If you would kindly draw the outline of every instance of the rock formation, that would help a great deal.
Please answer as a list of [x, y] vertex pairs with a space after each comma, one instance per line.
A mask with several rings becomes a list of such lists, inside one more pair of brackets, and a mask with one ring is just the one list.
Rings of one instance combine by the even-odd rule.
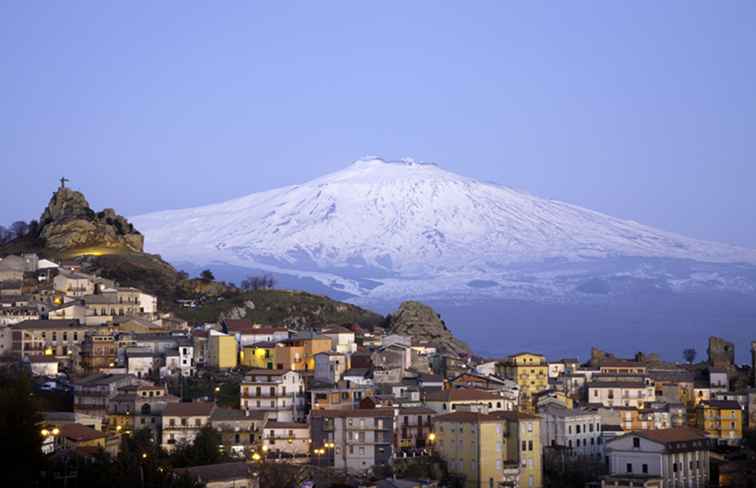
[[119, 215], [112, 209], [106, 209], [98, 213], [93, 211], [83, 194], [62, 185], [53, 195], [47, 207], [42, 214], [39, 221], [39, 237], [47, 248], [59, 251], [66, 251], [79, 248], [92, 247], [100, 247], [138, 252], [143, 252], [143, 237], [126, 218]]
[[439, 316], [431, 307], [415, 301], [406, 301], [401, 304], [398, 310], [390, 315], [388, 327], [391, 333], [410, 336], [417, 342], [426, 342], [440, 351], [457, 354], [462, 353], [470, 354], [469, 346], [456, 338], [446, 326]]

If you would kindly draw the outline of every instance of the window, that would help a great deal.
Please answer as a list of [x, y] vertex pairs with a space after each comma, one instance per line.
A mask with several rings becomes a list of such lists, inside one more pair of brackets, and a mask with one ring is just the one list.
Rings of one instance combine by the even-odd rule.
[[631, 463], [627, 463], [626, 468], [626, 472], [628, 473], [632, 473], [633, 471], [633, 467]]
[[642, 473], [647, 474], [648, 472], [648, 465], [646, 464], [642, 464]]
[[678, 470], [678, 463], [673, 463], [673, 472], [675, 472], [675, 474]]
[[634, 437], [633, 440], [633, 447], [636, 448], [640, 448], [640, 438], [636, 437]]
[[581, 433], [581, 427], [580, 425], [576, 425], [576, 433], [579, 434]]
[[527, 449], [527, 445], [526, 441], [522, 441], [521, 444], [521, 449], [522, 451], [526, 451]]
[[529, 451], [533, 451], [533, 441], [531, 440], [529, 441], [528, 442], [528, 449]]

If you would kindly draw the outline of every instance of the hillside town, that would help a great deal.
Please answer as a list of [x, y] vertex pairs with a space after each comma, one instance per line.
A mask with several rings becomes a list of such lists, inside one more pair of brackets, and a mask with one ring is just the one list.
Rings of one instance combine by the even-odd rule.
[[[309, 324], [256, 323], [245, 318], [224, 318], [211, 323], [182, 320], [154, 295], [84, 271], [76, 261], [54, 261], [31, 254], [5, 256], [0, 262], [0, 350], [3, 366], [33, 377], [33, 395], [50, 400], [36, 423], [42, 453], [49, 458], [76, 456], [79, 468], [51, 479], [75, 482], [87, 465], [106, 455], [116, 457], [140, 438], [154, 450], [141, 452], [142, 460], [187, 456], [201, 439], [215, 442], [210, 460], [185, 461], [171, 472], [201, 486], [230, 487], [312, 486], [530, 488], [553, 486], [660, 487], [752, 486], [754, 476], [754, 433], [756, 429], [756, 343], [736, 344], [711, 336], [705, 358], [681, 346], [681, 362], [669, 362], [650, 352], [624, 358], [592, 347], [585, 358], [547, 358], [535, 351], [507, 353], [493, 359], [476, 356], [457, 341], [438, 342], [415, 327], [364, 327], [357, 323]], [[735, 350], [749, 348], [751, 365], [736, 364]], [[275, 469], [296, 469], [300, 479], [286, 481]], [[170, 307], [197, 307], [197, 300], [180, 300]], [[143, 486], [147, 467], [140, 465]]]

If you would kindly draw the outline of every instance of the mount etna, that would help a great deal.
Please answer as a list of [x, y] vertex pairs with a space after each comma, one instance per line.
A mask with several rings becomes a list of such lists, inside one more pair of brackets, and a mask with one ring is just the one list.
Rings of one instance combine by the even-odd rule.
[[687, 337], [705, 338], [709, 331], [744, 343], [756, 330], [756, 250], [693, 239], [571, 205], [454, 174], [434, 165], [407, 161], [390, 162], [375, 158], [356, 161], [345, 169], [302, 184], [280, 188], [198, 208], [163, 211], [130, 218], [145, 236], [145, 247], [186, 271], [209, 267], [222, 279], [237, 281], [252, 273], [274, 274], [281, 285], [327, 294], [385, 312], [407, 299], [422, 300], [441, 312], [452, 330], [479, 352], [536, 349], [555, 355], [587, 351], [590, 346], [579, 338], [590, 336], [600, 346], [627, 353], [644, 347], [644, 335], [654, 332], [656, 351], [677, 359], [684, 345], [703, 348], [703, 344], [688, 344]]

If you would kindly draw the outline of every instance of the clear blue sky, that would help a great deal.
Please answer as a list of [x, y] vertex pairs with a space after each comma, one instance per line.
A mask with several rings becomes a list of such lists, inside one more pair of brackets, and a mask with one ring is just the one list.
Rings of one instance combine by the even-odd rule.
[[63, 174], [99, 209], [108, 205], [127, 215], [204, 204], [306, 180], [336, 169], [365, 154], [438, 162], [451, 171], [512, 186], [695, 237], [756, 246], [756, 1], [519, 2], [315, 2], [34, 2], [17, 0], [0, 2], [0, 223], [37, 217]]

